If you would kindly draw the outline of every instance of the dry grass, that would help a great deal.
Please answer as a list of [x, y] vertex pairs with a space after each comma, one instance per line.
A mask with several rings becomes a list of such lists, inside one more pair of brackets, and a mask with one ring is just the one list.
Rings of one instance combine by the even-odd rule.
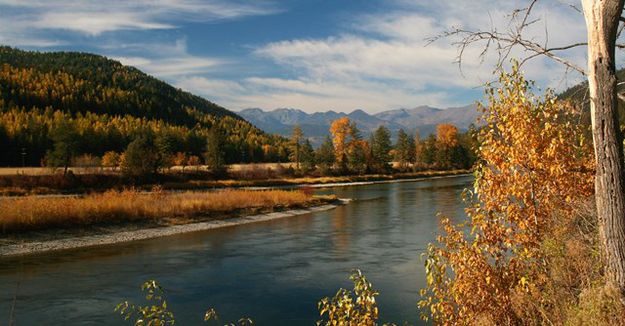
[[528, 325], [538, 324], [561, 325], [621, 325], [625, 319], [625, 307], [614, 289], [605, 286], [605, 278], [602, 253], [598, 236], [597, 220], [593, 198], [576, 203], [572, 215], [556, 214], [555, 228], [545, 238], [542, 249], [545, 255], [544, 265], [537, 264], [536, 268], [545, 268], [546, 272], [545, 279], [536, 281], [542, 284], [542, 288], [516, 294], [512, 301], [516, 311]]
[[229, 190], [210, 192], [197, 192], [171, 193], [160, 191], [149, 193], [141, 193], [135, 190], [126, 190], [122, 191], [111, 191], [79, 197], [62, 198], [26, 197], [0, 199], [0, 229], [7, 232], [42, 229], [54, 227], [86, 226], [101, 223], [116, 223], [138, 221], [153, 222], [160, 219], [187, 218], [198, 216], [218, 216], [240, 210], [264, 208], [273, 209], [280, 207], [305, 206], [324, 201], [309, 194], [299, 191], [287, 191], [277, 190], [265, 191]]

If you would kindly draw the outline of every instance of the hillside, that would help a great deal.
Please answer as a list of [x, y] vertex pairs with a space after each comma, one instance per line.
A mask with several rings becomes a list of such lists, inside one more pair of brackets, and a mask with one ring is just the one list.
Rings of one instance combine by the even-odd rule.
[[0, 161], [0, 165], [10, 165], [21, 164], [23, 150], [27, 153], [25, 158], [27, 165], [38, 165], [51, 145], [50, 133], [61, 120], [73, 120], [79, 127], [81, 138], [81, 152], [98, 155], [110, 150], [122, 151], [135, 134], [147, 128], [155, 132], [167, 133], [172, 139], [173, 150], [200, 156], [205, 146], [206, 133], [215, 123], [227, 132], [226, 154], [228, 162], [245, 162], [284, 159], [286, 155], [284, 151], [285, 139], [267, 134], [244, 120], [238, 115], [216, 104], [171, 86], [138, 70], [102, 56], [87, 53], [67, 52], [43, 53], [26, 51], [0, 46], [0, 138], [4, 154]]
[[[586, 124], [590, 125], [590, 112], [588, 88], [587, 82], [582, 82], [566, 90], [558, 95], [559, 98], [571, 100], [578, 105], [582, 105], [582, 122]], [[625, 103], [622, 98], [619, 102], [619, 119], [620, 125], [625, 125]], [[617, 81], [625, 81], [625, 68], [617, 71]], [[618, 88], [622, 94], [625, 90], [625, 85], [619, 85]]]
[[356, 110], [348, 114], [334, 111], [318, 112], [309, 114], [300, 110], [283, 108], [270, 111], [264, 111], [258, 108], [241, 110], [240, 115], [263, 130], [285, 136], [290, 134], [294, 125], [300, 125], [305, 135], [316, 143], [320, 143], [323, 138], [328, 134], [328, 129], [331, 122], [341, 117], [346, 117], [355, 122], [364, 135], [368, 135], [381, 125], [388, 127], [394, 135], [400, 128], [411, 134], [418, 130], [422, 137], [434, 132], [437, 124], [444, 123], [451, 123], [463, 130], [467, 129], [471, 123], [475, 123], [478, 113], [474, 105], [469, 105], [464, 107], [442, 109], [423, 106], [410, 109], [401, 109], [385, 111], [375, 114], [369, 114], [361, 110]]

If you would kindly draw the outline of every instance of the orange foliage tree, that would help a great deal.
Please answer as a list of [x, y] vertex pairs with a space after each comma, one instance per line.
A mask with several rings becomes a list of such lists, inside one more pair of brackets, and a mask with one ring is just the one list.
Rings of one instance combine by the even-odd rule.
[[427, 287], [421, 290], [422, 299], [419, 303], [424, 319], [432, 318], [438, 324], [523, 324], [524, 319], [532, 317], [541, 320], [537, 309], [528, 309], [534, 305], [549, 305], [548, 298], [539, 295], [549, 281], [544, 251], [540, 248], [545, 238], [556, 226], [554, 222], [555, 211], [565, 215], [574, 201], [592, 194], [592, 157], [579, 126], [573, 123], [572, 107], [566, 103], [559, 102], [550, 90], [542, 98], [531, 95], [531, 83], [525, 81], [515, 64], [511, 74], [501, 73], [499, 89], [487, 89], [489, 104], [481, 107], [485, 125], [479, 135], [481, 143], [479, 150], [481, 161], [477, 166], [474, 190], [466, 194], [468, 221], [455, 226], [448, 217], [442, 219], [443, 234], [437, 238], [437, 243], [429, 245], [426, 262]]
[[342, 117], [332, 122], [330, 129], [330, 133], [332, 134], [332, 140], [334, 147], [336, 160], [339, 164], [344, 162], [346, 160], [347, 140], [348, 137], [351, 133], [352, 125], [350, 119], [346, 117]]
[[448, 147], [455, 147], [458, 143], [458, 128], [451, 124], [439, 124], [436, 128], [437, 141], [441, 144]]

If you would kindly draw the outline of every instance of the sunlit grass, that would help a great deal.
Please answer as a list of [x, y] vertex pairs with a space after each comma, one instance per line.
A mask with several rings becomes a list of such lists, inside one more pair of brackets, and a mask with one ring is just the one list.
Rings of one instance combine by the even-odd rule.
[[50, 227], [83, 226], [100, 223], [114, 223], [136, 221], [153, 221], [165, 218], [183, 218], [201, 215], [208, 216], [212, 214], [218, 215], [243, 209], [287, 207], [307, 205], [321, 200], [301, 191], [272, 190], [268, 191], [234, 190], [227, 190], [211, 192], [195, 192], [173, 193], [159, 191], [148, 193], [142, 193], [135, 190], [125, 190], [123, 191], [111, 191], [79, 197], [50, 198], [29, 196], [25, 197], [0, 199], [0, 229], [5, 232], [10, 231], [41, 229]]

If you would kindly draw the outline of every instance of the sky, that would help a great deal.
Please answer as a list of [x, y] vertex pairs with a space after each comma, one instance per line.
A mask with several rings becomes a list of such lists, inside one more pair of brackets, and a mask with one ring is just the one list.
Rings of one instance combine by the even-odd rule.
[[[513, 0], [412, 0], [250, 0], [137, 0], [133, 1], [103, 0], [0, 0], [0, 44], [36, 51], [79, 51], [97, 53], [136, 67], [153, 76], [235, 111], [247, 108], [295, 108], [310, 112], [333, 110], [347, 112], [359, 109], [372, 113], [393, 109], [428, 105], [441, 108], [467, 105], [483, 98], [483, 84], [491, 80], [495, 55], [488, 54], [482, 61], [479, 56], [482, 48], [477, 45], [466, 50], [461, 71], [456, 63], [457, 49], [449, 37], [428, 45], [427, 39], [453, 27], [472, 29], [487, 29], [493, 26], [505, 31], [512, 9], [525, 7], [529, 1]], [[526, 34], [534, 40], [554, 47], [586, 40], [584, 17], [574, 6], [580, 1], [542, 0], [535, 10], [535, 17], [540, 19]], [[581, 77], [546, 59], [538, 58], [523, 67], [526, 77], [537, 81], [539, 86], [562, 90], [580, 81]], [[585, 48], [577, 48], [562, 55], [585, 68]], [[519, 50], [512, 54], [520, 57], [526, 54]]]

